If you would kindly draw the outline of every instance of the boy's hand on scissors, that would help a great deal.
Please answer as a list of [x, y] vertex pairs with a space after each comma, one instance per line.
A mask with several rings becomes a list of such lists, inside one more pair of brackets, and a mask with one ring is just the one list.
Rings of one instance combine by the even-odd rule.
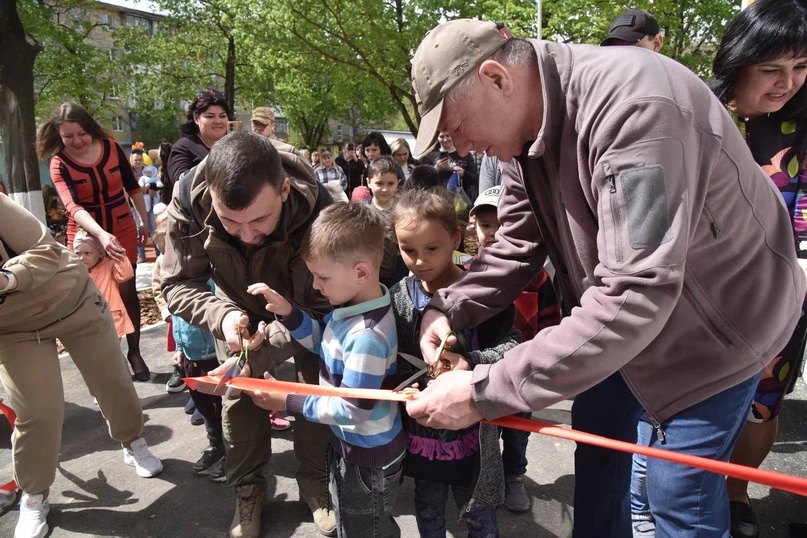
[[280, 294], [264, 283], [254, 283], [247, 287], [247, 292], [253, 295], [262, 295], [267, 302], [266, 310], [280, 316], [287, 316], [291, 314], [292, 310], [292, 305]]
[[[243, 391], [252, 398], [254, 404], [261, 408], [272, 411], [281, 411], [285, 410], [286, 405], [285, 405], [287, 394], [283, 393], [270, 392], [262, 390], [257, 390], [253, 391]], [[263, 377], [267, 380], [271, 380], [272, 378], [268, 372], [264, 372]]]

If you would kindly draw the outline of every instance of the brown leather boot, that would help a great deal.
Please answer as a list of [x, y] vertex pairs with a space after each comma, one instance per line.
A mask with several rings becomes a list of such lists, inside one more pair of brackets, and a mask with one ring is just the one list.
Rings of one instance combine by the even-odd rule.
[[231, 538], [260, 538], [261, 534], [260, 526], [261, 520], [261, 515], [264, 502], [264, 492], [257, 484], [236, 487], [236, 510], [231, 524], [230, 535]]

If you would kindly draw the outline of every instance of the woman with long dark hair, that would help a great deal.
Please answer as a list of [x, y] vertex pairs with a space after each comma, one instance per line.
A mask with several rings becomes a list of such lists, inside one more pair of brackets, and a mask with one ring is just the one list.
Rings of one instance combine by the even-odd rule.
[[[107, 255], [116, 260], [127, 257], [136, 269], [137, 247], [144, 242], [147, 235], [147, 215], [143, 193], [123, 150], [105, 129], [80, 105], [73, 103], [64, 103], [57, 107], [53, 114], [39, 130], [37, 141], [37, 154], [40, 159], [50, 159], [50, 174], [55, 187], [69, 214], [67, 234], [68, 244], [72, 246], [77, 227], [81, 227], [101, 243]], [[120, 284], [120, 292], [135, 331], [127, 335], [128, 350], [127, 357], [137, 381], [148, 381], [151, 374], [140, 352], [140, 306], [134, 278]], [[132, 200], [142, 223], [138, 227], [129, 208], [127, 196]]]
[[[727, 27], [714, 60], [712, 89], [734, 118], [756, 161], [769, 175], [778, 188], [791, 216], [794, 244], [801, 266], [807, 272], [807, 199], [807, 88], [804, 83], [807, 76], [807, 2], [795, 0], [757, 0], [733, 19]], [[785, 395], [791, 391], [798, 375], [807, 331], [807, 323], [803, 315], [788, 344], [763, 371], [746, 424], [734, 449], [731, 462], [758, 468], [773, 446], [778, 431], [778, 417]], [[746, 481], [730, 478], [727, 482], [731, 509], [731, 537], [736, 538], [759, 537], [759, 528], [750, 505]]]

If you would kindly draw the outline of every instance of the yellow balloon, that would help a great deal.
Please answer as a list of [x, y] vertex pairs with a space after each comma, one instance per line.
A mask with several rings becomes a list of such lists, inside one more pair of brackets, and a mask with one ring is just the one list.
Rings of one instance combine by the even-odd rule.
[[146, 153], [143, 153], [143, 158], [144, 166], [151, 166], [153, 165], [151, 157]]

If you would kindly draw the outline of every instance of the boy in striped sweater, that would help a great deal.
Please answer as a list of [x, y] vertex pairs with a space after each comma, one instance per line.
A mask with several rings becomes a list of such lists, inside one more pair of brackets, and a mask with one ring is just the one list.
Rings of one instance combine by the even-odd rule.
[[[397, 337], [389, 290], [378, 281], [383, 252], [385, 221], [381, 213], [364, 204], [336, 204], [324, 209], [312, 226], [310, 233], [302, 245], [301, 254], [314, 279], [313, 286], [336, 307], [321, 323], [313, 319], [262, 282], [248, 287], [250, 293], [264, 296], [267, 310], [274, 313], [299, 343], [311, 351], [321, 353], [320, 385], [356, 388], [394, 388], [396, 375]], [[331, 435], [328, 459], [331, 495], [334, 502], [338, 537], [365, 536], [370, 528], [377, 537], [397, 537], [401, 534], [392, 514], [402, 470], [402, 461], [406, 443], [398, 407], [395, 403], [347, 398], [291, 395], [257, 391], [250, 393], [256, 405], [271, 410], [286, 410], [312, 421], [330, 425]]]

